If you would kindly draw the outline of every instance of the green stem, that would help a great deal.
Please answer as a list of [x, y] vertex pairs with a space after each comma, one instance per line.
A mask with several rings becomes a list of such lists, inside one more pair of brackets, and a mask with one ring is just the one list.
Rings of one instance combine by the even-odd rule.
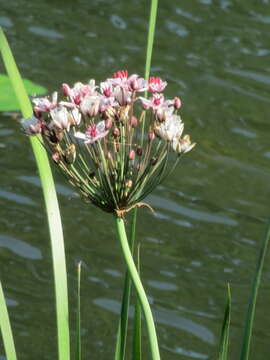
[[[124, 283], [124, 289], [122, 297], [121, 312], [118, 329], [115, 356], [115, 360], [123, 360], [125, 357], [125, 352], [127, 335], [128, 321], [129, 305], [130, 301], [131, 283], [131, 279], [128, 271], [126, 271]], [[129, 239], [129, 244], [132, 255], [133, 253], [134, 246], [135, 240], [136, 225], [137, 213], [137, 207], [133, 211], [133, 215], [132, 219], [131, 228]]]
[[159, 350], [155, 326], [152, 314], [149, 303], [139, 276], [135, 265], [133, 259], [126, 234], [124, 222], [122, 218], [115, 216], [117, 231], [124, 257], [130, 276], [132, 280], [138, 296], [140, 301], [141, 306], [145, 317], [149, 339], [152, 357], [152, 360], [160, 360]]

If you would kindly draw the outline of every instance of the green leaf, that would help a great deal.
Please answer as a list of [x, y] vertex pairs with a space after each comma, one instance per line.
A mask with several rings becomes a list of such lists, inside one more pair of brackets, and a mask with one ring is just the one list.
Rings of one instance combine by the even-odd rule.
[[[58, 338], [58, 360], [70, 360], [69, 321], [67, 283], [67, 276], [64, 243], [60, 212], [54, 183], [46, 151], [42, 145], [42, 137], [39, 135], [29, 137], [39, 172], [45, 203], [49, 228], [51, 244], [54, 279], [56, 303], [57, 328]], [[21, 77], [7, 40], [1, 27], [0, 28], [0, 50], [3, 60], [5, 66], [14, 90], [24, 118], [31, 117], [33, 113], [31, 103], [27, 94]]]
[[[3, 74], [0, 74], [0, 112], [3, 111], [16, 111], [20, 109], [20, 106], [17, 99], [9, 77]], [[34, 96], [38, 95], [42, 95], [47, 93], [47, 89], [30, 81], [31, 80], [24, 79], [23, 82], [24, 85], [28, 95]]]
[[4, 347], [6, 355], [7, 360], [16, 360], [16, 354], [13, 337], [10, 323], [9, 319], [8, 312], [2, 287], [1, 282], [0, 283], [0, 327], [3, 339]]
[[76, 350], [75, 359], [77, 360], [81, 360], [81, 262], [79, 262], [77, 270], [77, 315], [76, 342]]
[[254, 278], [248, 307], [246, 317], [244, 331], [241, 355], [240, 360], [248, 360], [249, 356], [253, 325], [254, 321], [256, 306], [257, 297], [259, 288], [264, 264], [268, 245], [270, 234], [270, 221], [269, 221], [266, 233], [262, 243], [259, 255], [255, 274]]
[[227, 301], [222, 328], [221, 337], [220, 339], [219, 352], [218, 360], [228, 360], [229, 337], [230, 320], [231, 314], [231, 296], [230, 287], [228, 283]]

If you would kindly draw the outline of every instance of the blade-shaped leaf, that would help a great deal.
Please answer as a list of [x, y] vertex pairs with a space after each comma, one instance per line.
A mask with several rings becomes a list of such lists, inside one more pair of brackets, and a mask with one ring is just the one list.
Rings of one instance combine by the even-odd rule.
[[81, 296], [81, 262], [79, 262], [77, 272], [77, 320], [76, 339], [76, 360], [81, 360], [81, 300], [80, 302]]
[[[51, 172], [50, 166], [46, 152], [41, 144], [42, 138], [38, 136], [30, 137], [30, 140], [38, 168], [44, 196], [51, 242], [56, 301], [57, 326], [58, 338], [58, 348], [59, 360], [69, 360], [70, 356], [69, 324], [68, 319], [69, 315], [68, 310], [67, 281], [66, 265], [62, 227], [60, 213], [53, 178]], [[24, 87], [23, 82], [6, 38], [0, 26], [0, 51], [8, 74], [16, 95], [24, 118], [32, 117], [32, 107], [29, 99]]]
[[223, 322], [221, 335], [219, 349], [219, 353], [218, 360], [228, 360], [229, 337], [230, 322], [231, 314], [231, 296], [230, 287], [228, 283], [227, 297], [227, 301]]
[[5, 351], [7, 360], [15, 360], [17, 359], [16, 354], [13, 336], [9, 319], [8, 312], [7, 308], [3, 291], [1, 281], [0, 284], [0, 327], [2, 335], [4, 346]]
[[260, 251], [255, 274], [252, 287], [249, 303], [246, 316], [244, 331], [241, 355], [240, 360], [248, 360], [249, 356], [251, 339], [255, 314], [257, 297], [260, 284], [261, 280], [262, 272], [265, 260], [268, 245], [270, 234], [270, 220], [269, 222], [265, 237], [264, 237]]

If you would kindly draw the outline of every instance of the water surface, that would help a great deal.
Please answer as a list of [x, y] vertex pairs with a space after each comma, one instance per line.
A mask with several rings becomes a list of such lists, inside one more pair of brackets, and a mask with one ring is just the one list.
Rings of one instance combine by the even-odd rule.
[[[183, 160], [172, 176], [149, 197], [148, 201], [155, 210], [155, 216], [144, 208], [140, 211], [138, 233], [141, 244], [141, 258], [143, 279], [155, 316], [163, 359], [215, 359], [223, 315], [227, 282], [231, 282], [233, 298], [231, 341], [231, 359], [238, 359], [241, 334], [251, 281], [260, 244], [269, 214], [270, 177], [269, 118], [270, 51], [269, 44], [270, 5], [268, 0], [192, 0], [160, 1], [152, 74], [166, 79], [169, 83], [166, 96], [180, 96], [183, 102], [182, 115], [186, 130], [198, 144]], [[52, 91], [59, 88], [62, 82], [86, 81], [92, 78], [102, 80], [121, 68], [143, 75], [147, 28], [148, 8], [145, 2], [117, 0], [40, 1], [15, 0], [8, 2], [1, 1], [0, 23], [6, 32], [22, 74]], [[56, 358], [56, 340], [53, 286], [48, 232], [38, 175], [27, 138], [22, 135], [15, 120], [7, 114], [2, 114], [0, 124], [0, 157], [1, 169], [0, 210], [0, 272], [7, 299], [19, 357], [23, 360]], [[76, 264], [82, 260], [83, 359], [112, 359], [123, 280], [123, 265], [111, 217], [82, 202], [55, 171], [65, 234], [71, 308], [71, 325], [75, 330], [75, 299]], [[267, 261], [258, 304], [251, 360], [264, 360], [269, 351], [269, 266]], [[4, 352], [0, 346], [0, 358]]]

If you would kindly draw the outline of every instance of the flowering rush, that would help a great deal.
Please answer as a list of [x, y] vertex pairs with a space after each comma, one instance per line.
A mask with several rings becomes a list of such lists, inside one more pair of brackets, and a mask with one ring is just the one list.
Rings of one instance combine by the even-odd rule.
[[[178, 97], [169, 100], [164, 97], [163, 91], [168, 84], [158, 77], [151, 77], [148, 81], [135, 74], [129, 76], [127, 70], [117, 72], [98, 85], [92, 79], [88, 84], [76, 83], [72, 88], [67, 84], [63, 84], [60, 97], [56, 91], [51, 97], [33, 98], [33, 117], [21, 120], [21, 124], [27, 136], [34, 136], [41, 133], [44, 144], [52, 159], [71, 183], [79, 190], [83, 197], [106, 212], [114, 212], [118, 215], [137, 205], [168, 175], [182, 155], [195, 147], [188, 135], [183, 135], [184, 124], [177, 113], [182, 104]], [[143, 97], [142, 93], [149, 94], [149, 98]]]

